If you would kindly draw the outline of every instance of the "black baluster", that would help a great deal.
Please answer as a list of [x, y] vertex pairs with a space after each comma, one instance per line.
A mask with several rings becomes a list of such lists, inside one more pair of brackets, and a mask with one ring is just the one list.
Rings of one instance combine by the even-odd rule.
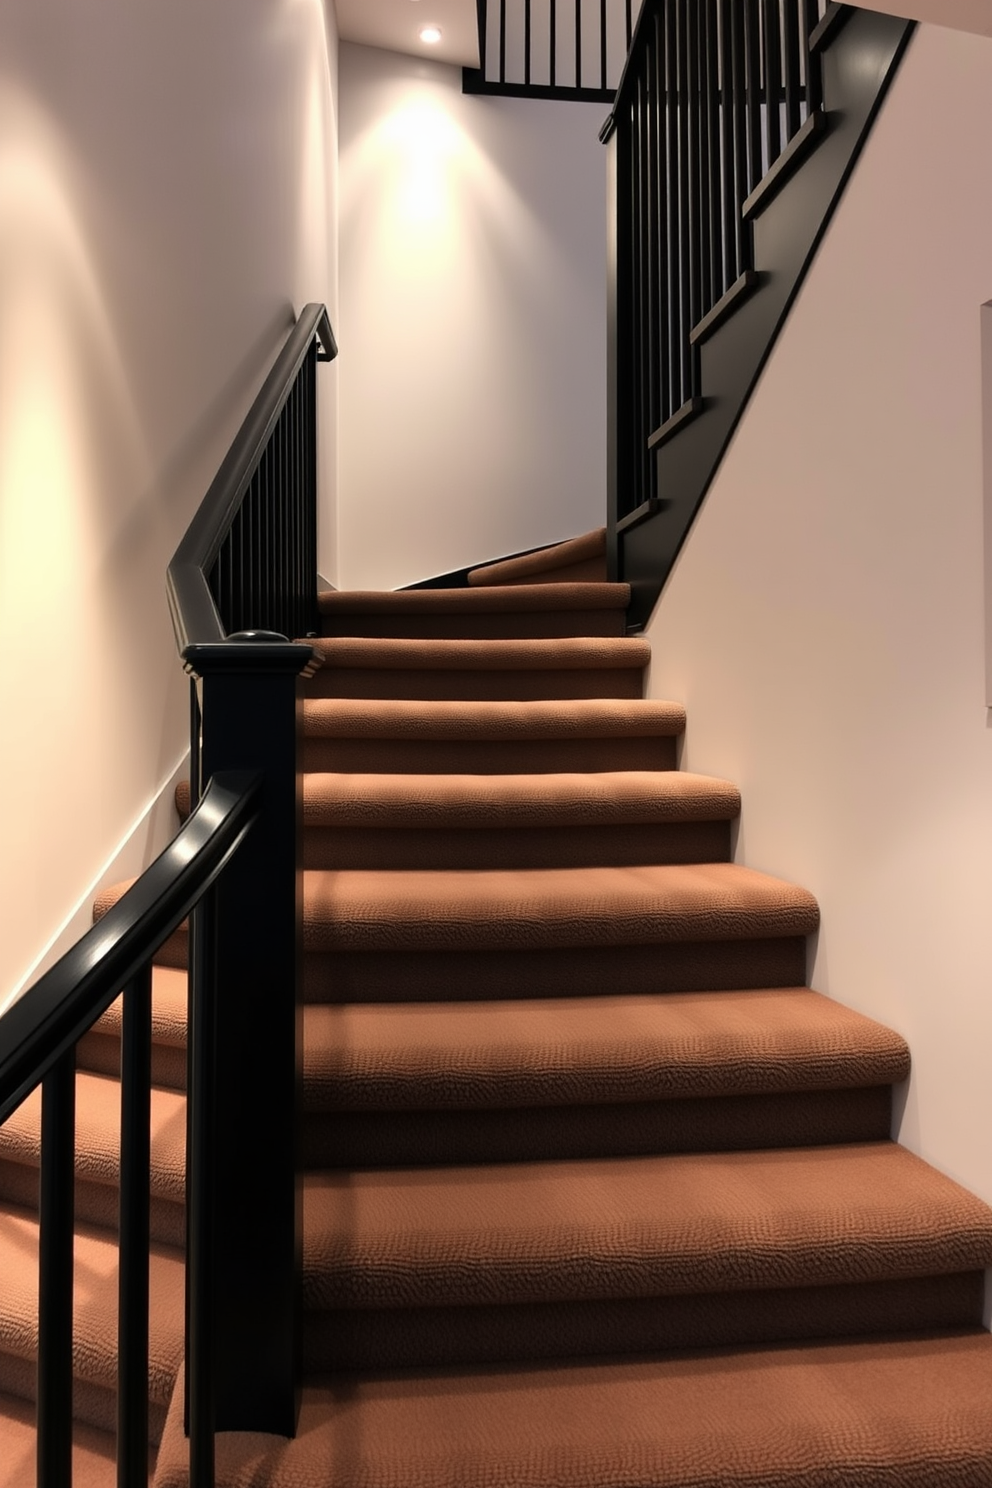
[[42, 1081], [39, 1277], [39, 1333], [37, 1399], [37, 1488], [70, 1488], [72, 1477], [74, 1150], [75, 1131], [75, 1048], [64, 1053]]
[[506, 0], [500, 0], [499, 27], [499, 83], [505, 83], [506, 79]]
[[753, 191], [764, 175], [762, 115], [762, 72], [759, 19], [759, 0], [743, 0], [746, 61], [746, 101], [748, 176], [743, 200]]
[[607, 18], [607, 11], [606, 0], [600, 0], [600, 88], [605, 91], [607, 87], [608, 67]]
[[817, 0], [802, 0], [800, 7], [800, 48], [804, 73], [807, 114], [815, 111], [822, 106], [822, 70], [819, 56], [813, 57], [810, 52], [809, 39], [819, 20], [819, 8]]
[[781, 152], [781, 45], [779, 0], [765, 0], [762, 9], [765, 112], [765, 129], [767, 153], [766, 170], [774, 164]]
[[625, 26], [626, 48], [629, 54], [632, 38], [632, 9], [631, 0], [626, 0], [625, 11]]
[[530, 86], [532, 66], [532, 7], [531, 0], [525, 0], [524, 13], [524, 76], [525, 86]]
[[214, 1238], [215, 1124], [212, 1098], [215, 1082], [216, 888], [209, 889], [191, 916], [187, 1067], [187, 1269], [186, 1390], [191, 1488], [214, 1488], [215, 1352], [213, 1296], [214, 1286]]
[[689, 151], [692, 136], [690, 131], [689, 46], [688, 30], [690, 0], [678, 0], [678, 39], [677, 44], [679, 135], [679, 353], [680, 365], [679, 388], [679, 407], [692, 395], [692, 365], [689, 335], [694, 323], [692, 316], [692, 290], [693, 268], [691, 172]]
[[552, 88], [556, 85], [557, 39], [557, 0], [550, 0], [549, 35], [549, 83]]
[[668, 215], [666, 292], [665, 301], [667, 316], [666, 328], [668, 373], [667, 378], [667, 398], [661, 412], [661, 421], [665, 422], [681, 403], [680, 381], [681, 365], [679, 333], [680, 277], [679, 257], [680, 249], [679, 133], [676, 0], [666, 0], [664, 11], [666, 116], [666, 199]]
[[117, 1453], [117, 1488], [132, 1488], [146, 1480], [148, 1461], [149, 1251], [151, 1032], [152, 968], [149, 963], [124, 990], [121, 1050], [121, 1119], [120, 1168]]
[[731, 92], [732, 156], [728, 173], [728, 210], [734, 227], [735, 276], [751, 267], [750, 249], [751, 235], [750, 227], [744, 223], [741, 209], [749, 191], [747, 153], [747, 96], [745, 46], [745, 10], [738, 0], [725, 0], [726, 14], [729, 19]]
[[581, 88], [582, 82], [582, 0], [575, 0], [575, 85], [577, 89]]
[[782, 18], [785, 77], [785, 103], [786, 141], [791, 140], [798, 131], [801, 121], [801, 84], [799, 18], [797, 6], [802, 7], [803, 0], [783, 0]]
[[[655, 295], [655, 307], [652, 331], [654, 339], [653, 362], [656, 369], [656, 399], [652, 421], [655, 428], [665, 421], [665, 408], [668, 396], [668, 373], [667, 350], [669, 335], [667, 320], [667, 292], [666, 281], [669, 222], [667, 184], [667, 108], [665, 66], [665, 39], [663, 11], [659, 7], [652, 18], [651, 42], [649, 51], [654, 99], [653, 122], [655, 141], [655, 209], [657, 222], [653, 279]], [[655, 463], [652, 458], [651, 469], [653, 473]]]

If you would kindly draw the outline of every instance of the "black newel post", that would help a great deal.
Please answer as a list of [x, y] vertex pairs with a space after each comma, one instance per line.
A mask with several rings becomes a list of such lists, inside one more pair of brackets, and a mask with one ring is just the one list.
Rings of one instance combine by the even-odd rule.
[[[265, 632], [247, 632], [221, 643], [187, 646], [183, 658], [199, 683], [202, 718], [202, 779], [224, 770], [257, 770], [262, 776], [259, 818], [194, 922], [191, 964], [191, 1078], [213, 1085], [209, 1105], [199, 1107], [209, 1126], [189, 1174], [189, 1325], [193, 1338], [207, 1338], [205, 1378], [190, 1382], [190, 1433], [248, 1429], [292, 1436], [296, 1427], [298, 1379], [298, 1280], [301, 1245], [301, 1196], [297, 1157], [297, 1097], [301, 1064], [299, 939], [302, 917], [297, 736], [300, 678], [310, 665], [311, 649]], [[192, 1088], [194, 1130], [202, 1093]]]

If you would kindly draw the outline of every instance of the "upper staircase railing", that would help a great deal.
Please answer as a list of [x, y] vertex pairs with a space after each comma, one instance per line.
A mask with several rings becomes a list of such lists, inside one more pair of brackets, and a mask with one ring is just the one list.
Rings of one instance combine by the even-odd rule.
[[636, 22], [643, 0], [477, 0], [480, 60], [479, 69], [462, 69], [464, 93], [611, 103], [624, 66]]
[[[609, 520], [611, 572], [633, 585], [632, 623], [644, 623], [662, 586], [849, 173], [911, 30], [911, 23], [823, 0], [645, 0], [611, 114], [600, 135], [610, 150], [611, 211], [609, 332]], [[793, 177], [801, 177], [803, 189], [789, 190]]]

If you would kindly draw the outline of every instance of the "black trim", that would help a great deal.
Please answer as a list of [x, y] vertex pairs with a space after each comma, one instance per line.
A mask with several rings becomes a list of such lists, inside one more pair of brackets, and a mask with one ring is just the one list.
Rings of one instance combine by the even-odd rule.
[[809, 48], [811, 53], [815, 54], [828, 46], [841, 29], [852, 17], [857, 7], [830, 0], [824, 15], [809, 35]]
[[809, 156], [826, 135], [829, 128], [828, 116], [823, 109], [818, 109], [809, 115], [797, 133], [778, 157], [774, 164], [743, 203], [742, 214], [744, 221], [751, 221], [762, 211]]
[[474, 96], [488, 96], [574, 102], [612, 103], [615, 95], [612, 89], [573, 87], [554, 85], [502, 83], [483, 79], [477, 70], [463, 69], [463, 94]]
[[[688, 400], [667, 420], [649, 436], [647, 443], [649, 451], [656, 449], [665, 443], [704, 411], [705, 401], [701, 396], [694, 396]], [[644, 504], [650, 506], [651, 500]]]
[[639, 525], [646, 520], [667, 509], [670, 503], [662, 498], [652, 497], [643, 503], [635, 510], [616, 523], [616, 534], [621, 534]]
[[761, 275], [753, 269], [746, 269], [722, 297], [690, 332], [689, 339], [691, 345], [702, 344], [761, 283]]

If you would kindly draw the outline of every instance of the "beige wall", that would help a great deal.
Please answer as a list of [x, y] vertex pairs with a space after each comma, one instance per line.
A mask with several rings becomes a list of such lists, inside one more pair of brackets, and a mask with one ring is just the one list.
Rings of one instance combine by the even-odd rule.
[[918, 31], [838, 213], [652, 621], [652, 694], [684, 699], [689, 712], [684, 764], [739, 781], [744, 800], [738, 859], [800, 881], [818, 894], [824, 916], [813, 969], [814, 985], [902, 1030], [912, 1046], [915, 1065], [899, 1130], [909, 1145], [992, 1200], [992, 715], [986, 711], [983, 652], [981, 306], [992, 294], [992, 41], [925, 27]]
[[[320, 0], [183, 0], [152, 6], [117, 0], [39, 5], [36, 0], [5, 0], [0, 10], [0, 698], [0, 777], [4, 784], [0, 1001], [18, 985], [131, 833], [145, 857], [161, 826], [142, 824], [146, 808], [183, 754], [187, 724], [185, 683], [176, 660], [164, 594], [164, 567], [290, 320], [292, 304], [336, 296], [334, 203], [336, 26]], [[333, 538], [333, 458], [325, 459], [327, 530]], [[334, 380], [322, 372], [328, 413], [334, 415]]]
[[395, 587], [486, 558], [566, 537], [602, 523], [605, 504], [605, 152], [597, 139], [604, 106], [463, 97], [459, 69], [348, 43], [341, 48], [341, 577], [346, 585]]

